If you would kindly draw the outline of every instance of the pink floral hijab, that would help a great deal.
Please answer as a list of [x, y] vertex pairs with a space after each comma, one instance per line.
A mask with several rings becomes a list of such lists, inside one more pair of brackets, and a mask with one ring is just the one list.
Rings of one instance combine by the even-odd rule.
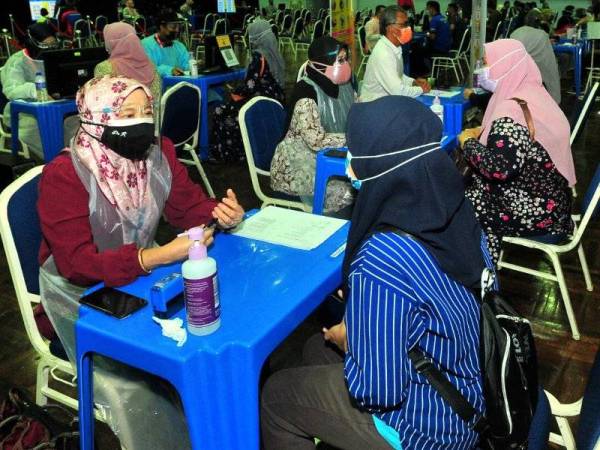
[[[100, 189], [108, 201], [117, 209], [120, 214], [137, 223], [138, 209], [144, 209], [155, 202], [149, 186], [148, 175], [152, 171], [151, 160], [133, 161], [119, 155], [103, 144], [99, 140], [104, 130], [104, 125], [112, 125], [117, 118], [116, 113], [128, 95], [137, 89], [143, 89], [151, 102], [152, 97], [148, 87], [135, 80], [121, 77], [117, 78], [106, 76], [88, 81], [77, 93], [76, 101], [81, 122], [80, 128], [74, 138], [71, 149], [84, 166], [92, 173]], [[91, 122], [102, 125], [91, 125], [83, 122]]]
[[556, 168], [571, 186], [575, 184], [576, 180], [570, 142], [570, 126], [563, 112], [544, 87], [538, 67], [521, 42], [513, 39], [502, 39], [484, 45], [487, 64], [490, 68], [490, 79], [499, 80], [495, 91], [487, 107], [482, 124], [482, 134], [479, 141], [485, 145], [493, 122], [499, 118], [508, 117], [525, 126], [527, 125], [522, 109], [512, 98], [520, 98], [527, 102], [532, 116], [535, 128], [535, 140], [541, 144], [548, 153]]

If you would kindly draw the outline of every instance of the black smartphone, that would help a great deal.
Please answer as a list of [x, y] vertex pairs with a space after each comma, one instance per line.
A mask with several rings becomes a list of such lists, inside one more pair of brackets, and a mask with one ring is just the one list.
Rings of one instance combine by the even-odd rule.
[[117, 290], [112, 288], [104, 287], [94, 292], [84, 296], [80, 299], [80, 303], [87, 305], [119, 319], [127, 317], [136, 311], [142, 308], [148, 304], [147, 300]]
[[330, 149], [326, 151], [325, 150], [325, 155], [329, 157], [340, 158], [346, 158], [347, 154], [347, 151], [335, 149]]

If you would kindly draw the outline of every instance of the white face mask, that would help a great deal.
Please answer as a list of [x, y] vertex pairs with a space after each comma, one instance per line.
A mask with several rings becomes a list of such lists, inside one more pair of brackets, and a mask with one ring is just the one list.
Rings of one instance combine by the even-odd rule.
[[441, 149], [440, 142], [433, 142], [427, 144], [383, 154], [378, 155], [358, 156], [352, 156], [348, 151], [347, 158], [347, 166], [350, 166], [353, 159], [372, 159], [396, 155], [417, 150], [434, 145], [436, 146], [424, 152], [414, 156], [380, 173], [367, 178], [359, 179], [352, 178], [353, 186], [355, 183], [361, 186], [363, 182], [372, 180], [383, 176], [415, 160], [431, 152]]
[[478, 82], [481, 88], [493, 93], [497, 88], [498, 83], [507, 76], [519, 65], [526, 59], [526, 54], [503, 75], [499, 78], [495, 80], [490, 78], [490, 72], [492, 67], [493, 67], [509, 56], [515, 53], [524, 51], [522, 49], [518, 49], [512, 51], [505, 55], [489, 67], [484, 67], [474, 72], [478, 75]]

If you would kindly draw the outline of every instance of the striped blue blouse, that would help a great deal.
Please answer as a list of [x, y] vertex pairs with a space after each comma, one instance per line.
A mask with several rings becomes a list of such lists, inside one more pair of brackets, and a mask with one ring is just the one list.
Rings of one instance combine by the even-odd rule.
[[[417, 373], [407, 355], [409, 350], [417, 345], [434, 361], [477, 410], [483, 411], [484, 403], [479, 362], [479, 305], [472, 293], [442, 272], [437, 263], [422, 245], [411, 238], [392, 233], [378, 233], [369, 238], [360, 249], [351, 265], [349, 297], [346, 312], [348, 347], [345, 362], [345, 375], [350, 393], [360, 405], [397, 431], [403, 450], [468, 449], [476, 447], [477, 436], [428, 383], [426, 379]], [[482, 249], [488, 266], [492, 267], [483, 238]]]

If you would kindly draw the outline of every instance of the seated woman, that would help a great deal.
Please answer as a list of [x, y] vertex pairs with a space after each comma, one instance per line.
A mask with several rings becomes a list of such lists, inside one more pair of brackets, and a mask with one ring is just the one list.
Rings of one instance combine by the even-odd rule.
[[474, 170], [473, 182], [467, 190], [467, 195], [474, 205], [476, 214], [487, 235], [489, 247], [495, 262], [499, 259], [502, 236], [544, 236], [549, 239], [560, 240], [572, 231], [570, 186], [574, 186], [576, 179], [569, 140], [570, 130], [567, 118], [542, 84], [540, 70], [518, 40], [506, 39], [485, 44], [485, 58], [487, 66], [479, 76], [480, 85], [493, 94], [484, 116], [481, 129], [465, 130], [459, 138], [465, 156]]
[[158, 106], [162, 91], [162, 81], [155, 67], [146, 54], [132, 25], [124, 22], [115, 22], [105, 26], [104, 32], [105, 47], [110, 55], [109, 59], [97, 64], [94, 71], [94, 77], [100, 78], [107, 75], [113, 77], [125, 77], [134, 79], [140, 82], [150, 89], [156, 106]]
[[[306, 75], [296, 84], [288, 105], [288, 122], [283, 140], [277, 146], [271, 165], [271, 189], [291, 195], [300, 196], [305, 203], [312, 205], [316, 165], [316, 152], [326, 147], [340, 147], [345, 145], [346, 120], [348, 112], [355, 98], [355, 93], [351, 82], [351, 70], [348, 60], [347, 48], [335, 39], [327, 36], [316, 39], [310, 46], [308, 52], [308, 63], [306, 67]], [[339, 180], [331, 180], [327, 186], [325, 211], [337, 211], [353, 202], [353, 193], [349, 183]]]
[[278, 48], [278, 44], [269, 22], [259, 18], [248, 26], [249, 43], [252, 50], [252, 59], [248, 67], [244, 84], [231, 93], [231, 101], [216, 108], [213, 117], [211, 152], [211, 156], [218, 161], [239, 161], [245, 159], [238, 119], [238, 114], [241, 107], [254, 96], [266, 96], [283, 103], [285, 99], [284, 95], [285, 75], [285, 63]]
[[[67, 148], [44, 168], [39, 187], [38, 210], [43, 237], [40, 252], [40, 288], [42, 303], [65, 349], [71, 363], [75, 362], [74, 323], [78, 316], [79, 298], [87, 287], [103, 281], [106, 286], [119, 286], [129, 283], [160, 265], [176, 262], [187, 257], [190, 241], [187, 237], [179, 237], [160, 247], [153, 242], [161, 216], [177, 227], [186, 228], [205, 224], [215, 217], [221, 227], [230, 227], [240, 223], [244, 212], [231, 189], [222, 203], [208, 197], [189, 179], [186, 168], [177, 160], [172, 143], [165, 139], [160, 147], [155, 144], [153, 116], [150, 90], [133, 79], [105, 77], [91, 80], [78, 92], [77, 101], [81, 124], [72, 148]], [[110, 425], [128, 450], [158, 448], [189, 449], [184, 416], [170, 399], [172, 394], [152, 377], [103, 358], [95, 358], [95, 402], [100, 404]], [[212, 242], [211, 232], [205, 234], [206, 245]]]
[[401, 448], [405, 450], [474, 449], [479, 438], [414, 368], [407, 353], [416, 346], [438, 365], [475, 408], [482, 412], [484, 407], [479, 359], [479, 303], [471, 291], [479, 285], [483, 269], [490, 263], [481, 229], [469, 201], [465, 198], [463, 180], [449, 158], [440, 149], [442, 125], [429, 108], [408, 97], [387, 96], [374, 101], [353, 105], [348, 118], [348, 173], [358, 192], [352, 218], [343, 268], [347, 302], [344, 321], [326, 331], [324, 337], [317, 335], [309, 340], [304, 351], [306, 366], [277, 372], [268, 380], [262, 394], [261, 421], [265, 449], [314, 449], [314, 436], [337, 448], [352, 450]]

